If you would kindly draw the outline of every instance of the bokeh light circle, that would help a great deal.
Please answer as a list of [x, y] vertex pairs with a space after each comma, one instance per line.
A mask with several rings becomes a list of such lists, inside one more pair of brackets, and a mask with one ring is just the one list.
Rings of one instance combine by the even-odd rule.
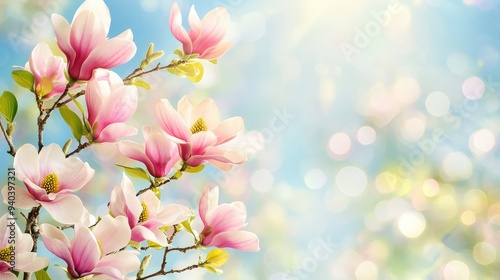
[[475, 76], [474, 76], [465, 80], [462, 85], [462, 90], [465, 97], [471, 100], [479, 99], [483, 96], [485, 89], [485, 83], [479, 78]]
[[398, 221], [398, 227], [401, 233], [405, 236], [409, 238], [416, 238], [422, 234], [426, 227], [426, 220], [424, 216], [420, 212], [414, 211], [410, 211], [403, 213], [400, 217]]
[[355, 272], [356, 278], [358, 280], [374, 280], [378, 279], [379, 270], [378, 269], [377, 265], [370, 261], [364, 261], [358, 265]]
[[443, 275], [445, 280], [470, 280], [470, 271], [468, 265], [463, 262], [458, 260], [454, 260], [449, 262], [445, 265], [443, 272]]
[[304, 177], [304, 181], [308, 189], [315, 190], [320, 188], [323, 187], [326, 181], [326, 176], [324, 172], [322, 170], [318, 169], [311, 169], [306, 173]]
[[333, 154], [341, 156], [347, 154], [350, 150], [352, 145], [350, 137], [345, 133], [341, 132], [340, 132], [333, 135], [332, 136], [329, 140], [328, 145], [329, 149]]
[[369, 145], [374, 143], [376, 139], [376, 130], [369, 126], [364, 126], [360, 128], [359, 128], [357, 132], [357, 141], [363, 145]]
[[448, 97], [445, 93], [439, 91], [435, 91], [435, 92], [430, 93], [427, 97], [425, 101], [426, 110], [427, 110], [429, 114], [434, 115], [432, 116], [440, 117], [446, 114], [449, 110], [450, 105], [450, 101]]
[[472, 175], [473, 169], [472, 164], [470, 160], [466, 155], [461, 152], [449, 152], [443, 159], [441, 163], [441, 175], [445, 178], [451, 180], [455, 180], [455, 181], [468, 179]]
[[487, 153], [491, 151], [495, 146], [496, 142], [495, 136], [492, 131], [491, 131], [487, 129], [481, 129], [471, 134], [469, 138], [469, 147], [474, 153], [478, 155], [482, 155]]
[[368, 181], [367, 176], [364, 171], [356, 167], [352, 166], [347, 166], [338, 171], [336, 176], [335, 181], [339, 190], [344, 194], [348, 196], [354, 197], [360, 195], [364, 191], [367, 186]]
[[497, 256], [496, 248], [490, 243], [486, 242], [480, 242], [475, 245], [473, 251], [473, 255], [476, 262], [483, 265], [487, 265], [493, 263], [495, 260]]

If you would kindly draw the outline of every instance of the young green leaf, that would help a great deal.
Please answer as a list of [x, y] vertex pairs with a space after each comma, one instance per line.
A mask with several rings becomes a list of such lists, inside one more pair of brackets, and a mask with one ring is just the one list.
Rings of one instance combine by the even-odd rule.
[[133, 82], [132, 80], [132, 85], [133, 85], [144, 88], [147, 90], [150, 90], [151, 88], [151, 87], [148, 83], [143, 80], [134, 80]]
[[24, 70], [15, 70], [12, 72], [12, 76], [14, 80], [18, 85], [31, 91], [33, 91], [34, 79], [34, 77], [32, 73], [28, 71]]
[[4, 91], [2, 95], [0, 97], [0, 113], [6, 118], [9, 123], [12, 123], [14, 119], [17, 112], [18, 107], [18, 103], [16, 98], [14, 94], [8, 91]]
[[72, 111], [65, 105], [59, 108], [59, 111], [61, 115], [64, 120], [68, 125], [70, 128], [72, 132], [74, 137], [79, 141], [80, 141], [83, 134], [83, 125], [81, 120], [78, 116], [77, 114]]
[[42, 269], [43, 270], [40, 270], [36, 272], [35, 271], [35, 276], [36, 280], [52, 280], [52, 279], [49, 275], [46, 270]]
[[121, 165], [118, 164], [116, 165], [124, 169], [125, 173], [130, 176], [133, 177], [144, 179], [148, 181], [151, 181], [149, 176], [147, 172], [142, 168], [134, 168]]
[[203, 165], [198, 165], [200, 166], [193, 167], [189, 166], [188, 168], [187, 166], [186, 172], [191, 173], [197, 173], [202, 171], [203, 170], [205, 166]]

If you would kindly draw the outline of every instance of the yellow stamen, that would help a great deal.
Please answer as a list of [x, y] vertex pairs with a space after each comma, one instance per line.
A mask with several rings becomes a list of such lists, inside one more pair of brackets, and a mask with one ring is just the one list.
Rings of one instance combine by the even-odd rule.
[[194, 134], [203, 131], [207, 131], [208, 129], [208, 128], [204, 119], [203, 118], [199, 118], [191, 127], [190, 129], [193, 135]]
[[143, 209], [140, 215], [139, 219], [139, 223], [147, 221], [147, 220], [149, 216], [149, 211], [148, 207], [145, 202], [142, 202], [141, 205]]
[[45, 176], [42, 181], [41, 186], [45, 191], [46, 189], [47, 194], [54, 193], [58, 192], [59, 188], [59, 183], [57, 175], [54, 173], [50, 173]]
[[12, 244], [2, 249], [0, 249], [0, 260], [7, 262], [10, 262], [11, 260], [11, 256], [15, 255], [14, 254], [14, 247]]

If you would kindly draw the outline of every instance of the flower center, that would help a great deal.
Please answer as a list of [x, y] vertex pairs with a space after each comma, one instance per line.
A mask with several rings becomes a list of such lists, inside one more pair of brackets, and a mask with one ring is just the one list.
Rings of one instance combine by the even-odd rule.
[[207, 125], [203, 118], [199, 118], [191, 127], [190, 129], [193, 135], [194, 134], [203, 131], [207, 131], [208, 129]]
[[200, 235], [202, 236], [201, 239], [202, 239], [208, 236], [212, 233], [214, 229], [210, 226], [208, 224], [207, 227], [206, 225]]
[[59, 188], [59, 183], [57, 175], [54, 173], [50, 173], [45, 176], [42, 181], [41, 186], [42, 189], [46, 190], [47, 194], [54, 193], [58, 192]]
[[10, 262], [11, 256], [15, 255], [14, 254], [14, 247], [12, 244], [0, 250], [0, 260], [2, 260], [6, 262]]
[[140, 215], [139, 219], [139, 223], [147, 221], [147, 220], [149, 216], [149, 211], [148, 207], [145, 202], [141, 202], [141, 205], [143, 209]]

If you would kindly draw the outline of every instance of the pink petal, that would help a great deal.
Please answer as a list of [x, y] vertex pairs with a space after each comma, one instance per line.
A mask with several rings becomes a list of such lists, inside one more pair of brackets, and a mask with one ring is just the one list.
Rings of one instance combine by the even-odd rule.
[[76, 271], [80, 274], [86, 273], [92, 271], [100, 258], [101, 254], [99, 246], [94, 236], [90, 230], [86, 227], [80, 226], [75, 226], [75, 235], [71, 242], [71, 253], [74, 263]]
[[202, 30], [201, 20], [200, 19], [194, 7], [194, 5], [193, 4], [189, 13], [188, 20], [190, 27], [189, 34], [188, 34], [191, 41], [192, 42], [196, 41], [201, 34]]
[[130, 60], [135, 54], [137, 49], [134, 42], [123, 38], [113, 38], [104, 42], [95, 48], [86, 59], [81, 68], [80, 77], [81, 80], [89, 80], [92, 76], [92, 70], [99, 68], [103, 68], [107, 69], [124, 64]]
[[223, 41], [218, 44], [214, 46], [208, 48], [198, 57], [201, 59], [211, 60], [220, 58], [222, 56], [228, 51], [232, 44], [231, 42], [227, 41]]
[[230, 25], [230, 17], [228, 12], [224, 7], [220, 7], [212, 10], [207, 13], [202, 20], [201, 24], [203, 28], [201, 37], [199, 37], [197, 41], [193, 42], [193, 52], [201, 54], [207, 49], [220, 43], [227, 33]]
[[59, 173], [60, 192], [63, 190], [68, 190], [72, 192], [80, 190], [84, 186], [92, 179], [96, 171], [90, 167], [88, 163], [84, 163], [78, 158], [74, 157], [70, 157], [65, 161], [65, 166], [61, 166]]
[[81, 69], [82, 65], [93, 50], [106, 41], [107, 33], [104, 26], [95, 13], [86, 10], [80, 12], [75, 18], [71, 26], [70, 43], [77, 55], [77, 59], [71, 64], [70, 74], [73, 78], [79, 78], [81, 74], [77, 69]]
[[163, 177], [167, 175], [170, 171], [172, 167], [179, 159], [177, 148], [177, 146], [169, 140], [167, 135], [159, 126], [155, 125], [153, 126], [144, 126], [143, 131], [145, 142], [145, 151], [147, 156], [151, 161], [154, 167], [154, 173], [150, 173], [155, 177]]
[[194, 134], [191, 138], [191, 152], [192, 156], [199, 155], [203, 155], [208, 147], [210, 147], [215, 145], [217, 140], [216, 136], [210, 131], [204, 131]]
[[138, 242], [143, 242], [141, 241], [149, 240], [159, 244], [162, 246], [168, 246], [167, 237], [163, 231], [158, 228], [148, 228], [144, 226], [140, 225], [137, 225], [132, 231], [132, 235], [131, 240]]
[[241, 154], [236, 151], [231, 150], [227, 149], [222, 149], [214, 147], [207, 147], [207, 148], [204, 154], [199, 156], [194, 156], [189, 160], [194, 162], [207, 161], [211, 162], [216, 161], [224, 163], [240, 164], [246, 160], [246, 156]]
[[188, 34], [182, 25], [182, 18], [179, 7], [177, 3], [174, 3], [171, 10], [169, 21], [170, 28], [172, 33], [176, 39], [180, 41], [183, 45], [183, 49], [185, 54], [191, 54], [192, 52], [192, 43], [188, 35]]
[[23, 144], [18, 150], [14, 159], [14, 166], [18, 180], [23, 181], [27, 178], [34, 182], [39, 182], [40, 178], [39, 169], [40, 169], [39, 162], [39, 158], [37, 149], [31, 144]]
[[105, 1], [99, 0], [85, 0], [80, 6], [75, 13], [74, 18], [74, 19], [79, 16], [79, 14], [85, 11], [89, 11], [95, 14], [96, 16], [103, 25], [107, 34], [109, 30], [110, 26], [111, 20], [109, 9], [104, 2]]
[[120, 141], [118, 144], [118, 148], [121, 153], [126, 157], [134, 160], [139, 161], [145, 164], [147, 168], [150, 173], [154, 173], [154, 168], [152, 163], [148, 157], [146, 155], [144, 151], [144, 145], [139, 144], [134, 142], [125, 140], [126, 141]]
[[28, 62], [29, 66], [29, 71], [34, 74], [35, 79], [35, 83], [38, 83], [43, 76], [46, 71], [46, 61], [49, 57], [53, 55], [50, 49], [46, 43], [42, 42], [36, 45], [32, 52]]
[[206, 242], [210, 243], [212, 238], [219, 233], [229, 231], [236, 231], [240, 229], [245, 226], [246, 212], [241, 210], [240, 208], [230, 204], [222, 204], [212, 211], [211, 215], [207, 221], [208, 225], [212, 227], [213, 231], [210, 235], [205, 238]]
[[54, 29], [56, 35], [57, 41], [58, 46], [61, 50], [67, 57], [68, 64], [72, 65], [76, 57], [76, 53], [70, 43], [70, 33], [71, 27], [65, 18], [60, 15], [56, 14], [52, 14], [51, 18]]
[[98, 124], [99, 128], [103, 128], [107, 126], [112, 123], [116, 123], [123, 122], [127, 120], [135, 113], [138, 103], [138, 92], [136, 86], [123, 86], [123, 83], [122, 86], [119, 86], [114, 89], [112, 89], [110, 94], [107, 98], [103, 99], [103, 103], [101, 109], [101, 111], [98, 116], [95, 120]]
[[220, 121], [220, 116], [218, 108], [214, 100], [210, 98], [204, 100], [195, 107], [192, 114], [191, 119], [191, 124], [195, 122], [200, 118], [204, 120], [207, 126], [208, 130], [213, 130], [219, 125]]
[[3, 280], [18, 280], [17, 276], [10, 271], [9, 272], [10, 265], [9, 265], [5, 262], [0, 260], [0, 279]]
[[192, 104], [188, 101], [187, 96], [184, 96], [178, 101], [177, 106], [177, 111], [181, 116], [187, 125], [188, 124], [192, 123], [193, 121], [191, 118], [191, 113], [192, 115], [193, 108]]
[[258, 237], [253, 233], [246, 231], [233, 231], [221, 233], [215, 236], [212, 240], [209, 246], [215, 246], [221, 248], [231, 248], [245, 251], [256, 252], [260, 250]]
[[88, 119], [89, 122], [92, 126], [95, 122], [96, 118], [100, 113], [104, 102], [103, 97], [105, 97], [101, 93], [101, 88], [99, 82], [96, 77], [96, 79], [92, 79], [88, 82], [85, 95], [85, 100], [87, 105]]
[[95, 141], [100, 143], [109, 142], [116, 142], [118, 137], [119, 138], [129, 136], [137, 134], [137, 129], [133, 127], [127, 125], [123, 123], [114, 123], [107, 126], [100, 132], [99, 136], [95, 139], [94, 138]]
[[199, 214], [205, 226], [207, 223], [211, 218], [211, 213], [218, 205], [219, 194], [219, 190], [218, 187], [214, 187], [211, 191], [209, 188], [206, 188], [202, 195], [200, 199], [199, 206]]
[[219, 145], [231, 140], [236, 137], [237, 133], [242, 130], [243, 126], [244, 123], [242, 118], [240, 117], [234, 117], [225, 120], [218, 125], [213, 131], [213, 132], [217, 137], [217, 141], [216, 145]]
[[115, 275], [118, 273], [122, 275], [115, 279], [125, 279], [125, 275], [139, 268], [140, 262], [136, 252], [128, 251], [121, 251], [116, 253], [105, 256], [100, 260], [94, 272], [97, 272], [109, 275], [110, 276]]
[[40, 173], [41, 181], [48, 174], [55, 172], [57, 174], [62, 166], [66, 165], [65, 161], [66, 161], [65, 155], [60, 147], [57, 144], [53, 143], [45, 147], [44, 146], [40, 152], [39, 157], [40, 167]]
[[40, 203], [55, 220], [61, 223], [66, 224], [75, 224], [79, 222], [84, 212], [84, 207], [81, 200], [77, 196], [73, 195], [66, 194], [57, 196], [53, 201], [40, 201]]
[[[15, 194], [15, 207], [22, 209], [30, 209], [30, 208], [38, 206], [39, 204], [29, 192], [23, 188], [20, 187], [16, 185], [14, 190]], [[6, 205], [9, 201], [8, 196], [9, 189], [8, 191], [8, 186], [4, 186], [3, 190], [2, 188], [3, 201]]]
[[143, 210], [140, 202], [135, 195], [135, 191], [132, 183], [130, 179], [124, 174], [120, 185], [115, 187], [111, 194], [110, 205], [110, 209], [112, 214], [116, 217], [121, 215], [127, 217], [130, 228], [132, 228], [136, 225]]
[[69, 241], [65, 234], [54, 226], [49, 224], [43, 224], [40, 226], [40, 230], [43, 242], [46, 248], [51, 252], [58, 257], [62, 259], [67, 263], [68, 267], [68, 272], [74, 277], [78, 276], [75, 270], [72, 256], [69, 248], [71, 246]]
[[178, 140], [188, 142], [191, 135], [191, 132], [186, 123], [179, 113], [175, 110], [167, 99], [162, 99], [156, 103], [156, 114], [159, 124], [166, 133]]
[[107, 254], [114, 251], [118, 250], [124, 247], [129, 243], [131, 235], [131, 231], [128, 224], [127, 217], [121, 216], [114, 218], [108, 215], [103, 217], [99, 223], [94, 227], [93, 231], [96, 238], [101, 241], [101, 246], [103, 254]]
[[182, 205], [174, 204], [170, 204], [166, 206], [156, 215], [156, 220], [165, 225], [169, 226], [173, 225], [178, 224], [188, 219], [193, 215], [191, 211], [188, 207]]
[[[40, 257], [36, 257], [36, 253], [32, 253], [28, 251], [29, 252], [25, 253], [17, 254], [16, 259], [16, 265], [15, 267], [17, 271], [31, 272], [35, 272], [39, 270], [43, 269], [49, 265], [49, 260], [46, 258]], [[0, 275], [0, 279], [2, 279], [1, 277]]]

